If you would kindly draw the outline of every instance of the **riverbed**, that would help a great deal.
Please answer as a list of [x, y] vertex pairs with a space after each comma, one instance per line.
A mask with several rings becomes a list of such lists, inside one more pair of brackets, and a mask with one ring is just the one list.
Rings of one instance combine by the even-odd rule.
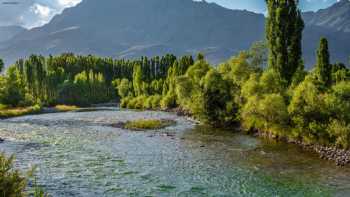
[[[103, 108], [103, 110], [34, 115], [15, 118], [0, 121], [0, 137], [6, 140], [0, 144], [0, 150], [8, 155], [16, 154], [16, 167], [22, 170], [28, 170], [33, 166], [37, 166], [37, 182], [53, 197], [85, 196], [90, 197], [103, 196], [239, 196], [350, 196], [350, 167], [336, 167], [334, 163], [319, 159], [316, 154], [306, 151], [295, 145], [256, 138], [243, 134], [238, 131], [228, 131], [197, 125], [183, 117], [164, 112], [119, 110], [115, 108]], [[131, 131], [113, 127], [113, 123], [122, 122], [141, 118], [154, 119], [169, 119], [177, 121], [175, 125], [163, 129], [147, 131]]]

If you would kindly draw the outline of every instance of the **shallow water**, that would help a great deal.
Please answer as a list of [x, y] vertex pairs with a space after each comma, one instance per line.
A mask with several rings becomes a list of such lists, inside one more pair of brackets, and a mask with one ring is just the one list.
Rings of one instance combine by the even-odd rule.
[[[6, 139], [4, 143], [0, 143], [0, 150], [9, 155], [16, 154], [16, 167], [25, 170], [34, 165], [37, 166], [38, 183], [53, 196], [67, 197], [72, 196], [211, 196], [350, 196], [350, 168], [336, 167], [333, 163], [321, 160], [315, 154], [305, 151], [294, 145], [263, 140], [244, 135], [237, 132], [217, 130], [202, 126], [196, 126], [182, 117], [163, 112], [151, 112], [123, 111], [107, 109], [96, 111], [63, 113], [29, 116], [16, 118], [0, 121], [0, 137]], [[140, 118], [163, 118], [176, 120], [177, 125], [156, 131], [131, 131], [110, 127], [113, 123]]]

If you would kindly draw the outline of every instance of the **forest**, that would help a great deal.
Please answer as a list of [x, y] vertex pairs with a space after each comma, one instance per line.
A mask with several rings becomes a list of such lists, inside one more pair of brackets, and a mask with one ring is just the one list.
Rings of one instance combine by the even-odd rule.
[[321, 37], [317, 53], [317, 62], [312, 70], [304, 70], [301, 41], [304, 25], [297, 1], [280, 1], [268, 0], [268, 13], [266, 28], [266, 41], [254, 43], [249, 50], [242, 51], [227, 61], [215, 66], [207, 62], [204, 55], [199, 53], [195, 59], [191, 55], [179, 57], [170, 54], [160, 57], [143, 57], [132, 60], [105, 58], [90, 55], [84, 56], [68, 53], [57, 56], [44, 57], [39, 55], [32, 55], [28, 58], [19, 60], [7, 69], [0, 79], [0, 102], [3, 108], [9, 108], [35, 106], [53, 106], [59, 104], [82, 106], [113, 101], [120, 102], [120, 107], [132, 109], [173, 110], [180, 111], [214, 127], [240, 127], [248, 133], [256, 132], [275, 138], [284, 138], [301, 141], [305, 143], [335, 146], [346, 149], [350, 147], [350, 69], [343, 63], [332, 63], [327, 39]]

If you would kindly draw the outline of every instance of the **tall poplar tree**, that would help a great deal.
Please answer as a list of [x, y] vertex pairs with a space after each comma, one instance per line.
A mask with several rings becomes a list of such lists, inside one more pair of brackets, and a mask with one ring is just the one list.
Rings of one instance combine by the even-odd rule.
[[298, 8], [298, 0], [266, 0], [268, 8], [268, 15], [266, 25], [266, 35], [268, 46], [269, 51], [269, 55], [268, 62], [269, 68], [273, 69], [279, 73], [283, 79], [290, 83], [294, 74], [299, 68], [303, 66], [302, 59], [302, 32], [304, 28], [304, 22], [303, 22], [300, 10]]
[[328, 46], [328, 42], [326, 38], [321, 38], [319, 47], [317, 51], [317, 60], [316, 67], [317, 77], [319, 81], [323, 84], [327, 86], [330, 85], [332, 78], [331, 79], [332, 71], [332, 67], [330, 63], [330, 56]]
[[4, 67], [4, 63], [2, 59], [0, 59], [0, 73], [3, 71]]

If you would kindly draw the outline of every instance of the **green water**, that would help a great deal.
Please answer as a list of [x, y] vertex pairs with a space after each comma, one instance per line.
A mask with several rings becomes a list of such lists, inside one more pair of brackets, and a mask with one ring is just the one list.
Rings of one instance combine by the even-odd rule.
[[[0, 150], [9, 155], [16, 154], [16, 167], [24, 170], [33, 165], [37, 166], [38, 183], [53, 196], [92, 196], [205, 196], [350, 196], [350, 168], [344, 168], [336, 167], [333, 163], [321, 160], [315, 154], [304, 151], [297, 146], [258, 139], [231, 131], [216, 130], [201, 126], [196, 126], [186, 119], [172, 114], [161, 112], [140, 112], [106, 109], [95, 111], [50, 114], [21, 117], [0, 121], [0, 137], [6, 139], [4, 143], [0, 143]], [[162, 130], [143, 132], [136, 132], [110, 127], [113, 123], [142, 118], [162, 118], [176, 120], [177, 124]]]

